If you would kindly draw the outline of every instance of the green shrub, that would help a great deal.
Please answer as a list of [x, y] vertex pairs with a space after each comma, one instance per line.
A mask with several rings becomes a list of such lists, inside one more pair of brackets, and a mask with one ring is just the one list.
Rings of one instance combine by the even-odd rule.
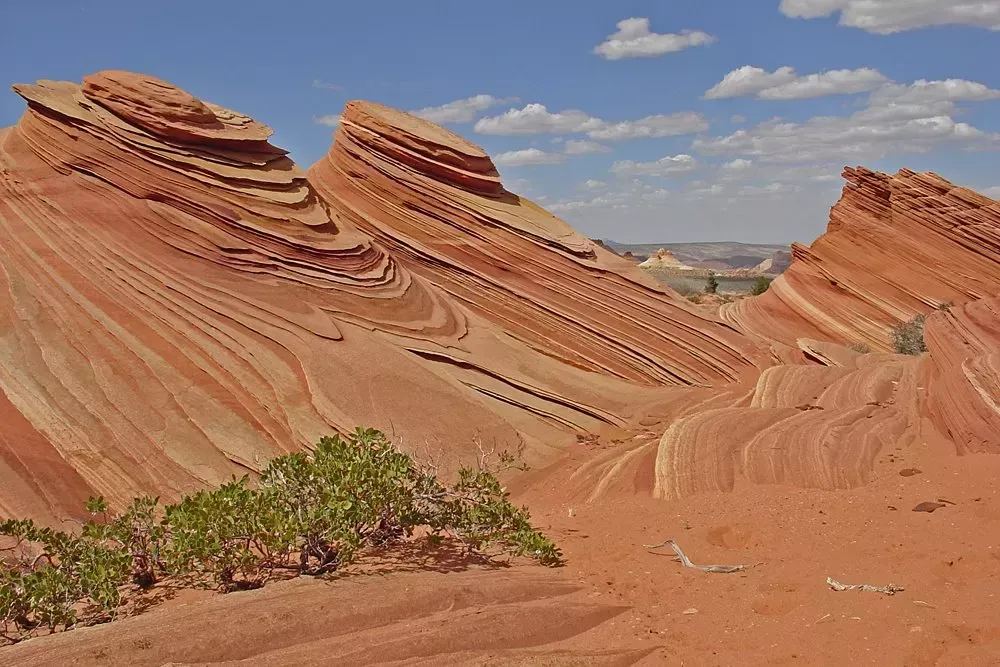
[[[490, 557], [499, 553], [533, 558], [546, 565], [561, 564], [561, 552], [551, 541], [532, 527], [527, 509], [511, 505], [508, 494], [481, 457], [478, 469], [462, 468], [451, 486], [440, 481], [433, 467], [420, 464], [396, 449], [381, 432], [360, 428], [347, 437], [324, 437], [311, 453], [297, 453], [273, 459], [255, 484], [247, 477], [183, 497], [179, 502], [162, 508], [156, 498], [137, 498], [119, 515], [111, 515], [102, 497], [88, 500], [87, 509], [101, 521], [89, 521], [77, 535], [35, 526], [29, 519], [0, 522], [0, 534], [13, 539], [12, 556], [0, 565], [0, 638], [16, 642], [40, 630], [56, 631], [112, 618], [123, 603], [129, 582], [146, 589], [164, 576], [182, 576], [186, 582], [210, 581], [222, 591], [260, 587], [278, 571], [314, 575], [328, 574], [355, 560], [365, 549], [397, 545], [420, 529], [436, 542], [451, 540], [468, 553]], [[501, 453], [499, 462], [510, 465], [513, 458]]]
[[719, 284], [714, 274], [715, 273], [710, 273], [704, 289], [705, 293], [710, 294], [716, 294]]
[[908, 321], [893, 326], [890, 332], [895, 352], [910, 355], [919, 355], [927, 350], [924, 338], [924, 329], [925, 317], [922, 313]]
[[867, 354], [871, 352], [870, 346], [864, 343], [854, 343], [849, 346], [854, 351], [863, 354]]
[[755, 296], [759, 296], [768, 290], [773, 279], [765, 276], [762, 276], [757, 278], [751, 287], [751, 294]]

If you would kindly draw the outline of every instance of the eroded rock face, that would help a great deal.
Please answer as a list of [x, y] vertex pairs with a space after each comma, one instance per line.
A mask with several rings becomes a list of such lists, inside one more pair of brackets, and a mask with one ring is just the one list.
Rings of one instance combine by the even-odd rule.
[[480, 148], [424, 120], [368, 102], [350, 102], [344, 110], [331, 152], [309, 170], [309, 179], [322, 198], [359, 228], [380, 241], [403, 266], [422, 276], [500, 330], [551, 357], [587, 371], [645, 385], [710, 385], [753, 375], [763, 363], [760, 353], [735, 331], [694, 313], [685, 301], [638, 270], [634, 264], [606, 250], [538, 206], [503, 189], [490, 160]]
[[843, 174], [848, 181], [840, 201], [833, 207], [827, 232], [809, 247], [793, 245], [793, 265], [760, 297], [726, 306], [722, 315], [735, 325], [762, 338], [794, 346], [797, 338], [805, 337], [848, 344], [863, 343], [876, 350], [891, 351], [890, 327], [946, 303], [960, 304], [1000, 293], [1000, 202], [952, 184], [934, 174], [902, 170], [894, 175], [849, 168]]
[[[377, 105], [356, 105], [346, 113], [340, 151], [356, 151], [344, 197], [320, 198], [285, 152], [267, 142], [271, 129], [150, 76], [104, 71], [77, 83], [46, 81], [14, 88], [29, 104], [18, 126], [0, 131], [0, 475], [0, 516], [78, 516], [88, 494], [104, 494], [113, 504], [147, 493], [165, 497], [261, 468], [274, 454], [296, 450], [329, 433], [366, 425], [385, 429], [413, 448], [453, 461], [474, 451], [477, 441], [513, 449], [526, 442], [529, 460], [547, 457], [579, 432], [628, 424], [674, 384], [721, 383], [755, 372], [762, 352], [732, 330], [691, 313], [656, 285], [645, 284], [562, 222], [503, 190], [491, 161], [481, 150], [440, 128]], [[354, 223], [409, 226], [421, 209], [419, 240], [436, 235], [436, 249], [468, 239], [431, 220], [481, 221], [481, 241], [459, 256], [428, 256], [441, 272], [423, 271], [413, 245], [383, 233], [390, 250]], [[376, 185], [392, 197], [373, 202], [364, 196]]]

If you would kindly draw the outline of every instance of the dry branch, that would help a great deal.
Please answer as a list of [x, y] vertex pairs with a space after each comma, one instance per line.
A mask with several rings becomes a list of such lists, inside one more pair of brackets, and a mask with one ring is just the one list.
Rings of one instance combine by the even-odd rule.
[[854, 590], [858, 590], [872, 592], [879, 592], [888, 595], [893, 595], [898, 592], [905, 590], [903, 587], [890, 584], [886, 586], [875, 586], [868, 584], [845, 584], [828, 577], [827, 582], [833, 590], [837, 591]]
[[742, 565], [709, 565], [705, 566], [695, 565], [684, 553], [676, 542], [671, 538], [662, 543], [657, 545], [642, 545], [646, 548], [651, 550], [668, 546], [672, 549], [675, 554], [675, 560], [679, 560], [684, 567], [698, 569], [706, 572], [719, 573], [731, 573], [744, 571], [748, 566]]

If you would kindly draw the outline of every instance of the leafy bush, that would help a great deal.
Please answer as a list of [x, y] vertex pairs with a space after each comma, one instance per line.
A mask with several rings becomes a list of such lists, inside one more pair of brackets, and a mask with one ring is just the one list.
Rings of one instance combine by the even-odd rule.
[[[547, 566], [561, 563], [561, 552], [551, 541], [532, 527], [527, 509], [511, 505], [507, 492], [487, 466], [485, 453], [478, 468], [461, 468], [453, 485], [442, 484], [433, 467], [417, 464], [410, 456], [397, 450], [380, 431], [360, 428], [347, 437], [324, 437], [311, 453], [297, 453], [273, 459], [255, 484], [247, 476], [182, 498], [178, 503], [161, 508], [157, 498], [137, 498], [120, 514], [112, 516], [102, 498], [89, 499], [87, 509], [101, 521], [88, 521], [78, 535], [35, 526], [29, 519], [0, 522], [0, 535], [13, 538], [12, 557], [0, 565], [0, 637], [15, 642], [43, 629], [53, 631], [105, 620], [122, 606], [129, 582], [140, 588], [148, 588], [164, 576], [181, 575], [192, 581], [208, 580], [224, 591], [261, 587], [277, 571], [314, 575], [328, 574], [355, 560], [367, 548], [397, 545], [420, 529], [435, 541], [452, 540], [468, 553], [491, 557], [495, 552], [534, 558]], [[513, 458], [501, 453], [501, 463], [510, 464]]]
[[919, 314], [909, 321], [895, 325], [890, 331], [894, 349], [897, 353], [911, 355], [919, 355], [927, 350], [924, 338], [924, 328], [925, 318], [924, 314]]
[[704, 289], [705, 293], [710, 294], [716, 294], [719, 284], [714, 274], [715, 273], [710, 273]]
[[868, 344], [858, 342], [850, 345], [850, 349], [854, 351], [862, 354], [866, 354], [871, 353], [871, 349]]
[[755, 296], [759, 296], [768, 290], [773, 279], [765, 276], [762, 276], [757, 278], [751, 287], [751, 294]]

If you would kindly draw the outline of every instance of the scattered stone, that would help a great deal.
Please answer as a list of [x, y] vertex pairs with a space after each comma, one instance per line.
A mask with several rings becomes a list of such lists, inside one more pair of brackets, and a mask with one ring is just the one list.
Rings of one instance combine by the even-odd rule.
[[921, 474], [922, 472], [921, 470], [914, 468], [907, 468], [899, 471], [899, 475], [905, 477], [909, 477]]
[[923, 512], [932, 513], [936, 510], [946, 506], [946, 504], [926, 501], [920, 503], [914, 507], [912, 511], [917, 512]]
[[682, 614], [687, 615], [693, 615], [698, 613], [700, 611], [696, 608], [692, 607], [691, 608], [685, 609], [682, 613]]

